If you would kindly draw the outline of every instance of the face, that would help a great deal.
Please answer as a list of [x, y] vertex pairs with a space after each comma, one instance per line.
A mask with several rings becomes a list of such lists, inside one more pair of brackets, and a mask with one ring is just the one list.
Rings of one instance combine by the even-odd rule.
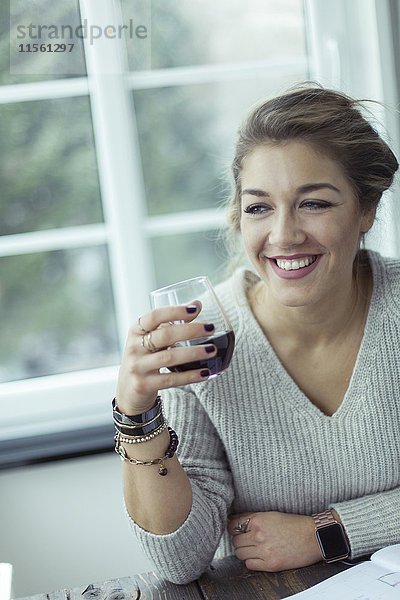
[[257, 272], [266, 284], [269, 293], [280, 303], [287, 306], [308, 306], [322, 300], [337, 297], [341, 290], [348, 290], [352, 280], [353, 261], [359, 246], [359, 234], [372, 226], [373, 215], [360, 213], [357, 199], [339, 164], [333, 160], [321, 155], [307, 143], [292, 141], [285, 144], [257, 146], [243, 161], [241, 176], [242, 197], [241, 231], [246, 251]]

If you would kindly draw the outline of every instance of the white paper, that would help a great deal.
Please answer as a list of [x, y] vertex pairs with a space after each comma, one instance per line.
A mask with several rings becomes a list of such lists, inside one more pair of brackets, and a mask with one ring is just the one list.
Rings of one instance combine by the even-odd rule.
[[304, 591], [288, 597], [292, 600], [390, 600], [400, 600], [400, 543], [378, 551], [367, 561], [350, 568]]
[[371, 561], [378, 566], [380, 566], [385, 569], [389, 568], [393, 571], [400, 571], [400, 544], [396, 544], [381, 549], [375, 552], [371, 557]]

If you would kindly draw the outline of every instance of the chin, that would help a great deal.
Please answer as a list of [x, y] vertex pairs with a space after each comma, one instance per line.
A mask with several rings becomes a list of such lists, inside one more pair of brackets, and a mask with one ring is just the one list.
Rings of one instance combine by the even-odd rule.
[[284, 293], [275, 291], [272, 287], [269, 287], [271, 294], [277, 303], [287, 307], [304, 307], [313, 305], [317, 300], [308, 294], [297, 291], [288, 292]]

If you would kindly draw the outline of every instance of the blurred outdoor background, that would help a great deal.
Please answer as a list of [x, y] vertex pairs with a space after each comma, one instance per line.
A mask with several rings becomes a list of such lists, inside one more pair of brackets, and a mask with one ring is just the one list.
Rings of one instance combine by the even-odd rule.
[[[148, 291], [188, 277], [207, 274], [215, 285], [223, 278], [229, 256], [223, 242], [224, 206], [230, 194], [229, 169], [238, 125], [252, 105], [291, 86], [310, 79], [359, 97], [376, 99], [393, 108], [370, 107], [378, 125], [398, 155], [400, 146], [399, 107], [400, 91], [400, 0], [91, 0], [14, 0], [0, 3], [0, 435], [0, 560], [14, 563], [14, 592], [16, 597], [142, 571], [152, 567], [131, 538], [123, 513], [119, 461], [113, 452], [110, 407], [127, 329], [148, 306]], [[42, 23], [62, 23], [77, 27], [85, 19], [100, 23], [147, 23], [150, 37], [143, 53], [128, 35], [114, 42], [79, 40], [71, 55], [45, 56], [45, 52], [18, 52], [10, 32], [18, 24], [40, 18]], [[400, 211], [397, 193], [387, 194], [377, 227], [367, 242], [387, 255], [400, 256]]]

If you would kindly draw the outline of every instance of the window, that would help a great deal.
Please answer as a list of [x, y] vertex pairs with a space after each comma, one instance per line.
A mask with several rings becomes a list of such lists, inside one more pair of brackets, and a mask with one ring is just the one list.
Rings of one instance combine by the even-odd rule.
[[[189, 3], [155, 0], [151, 4], [152, 36], [151, 71], [130, 73], [128, 77], [137, 123], [138, 141], [141, 152], [146, 203], [145, 227], [154, 267], [154, 285], [161, 286], [194, 274], [207, 274], [215, 284], [224, 275], [221, 265], [226, 257], [218, 231], [225, 221], [223, 206], [229, 193], [225, 176], [230, 163], [238, 123], [250, 106], [276, 90], [308, 78], [308, 70], [302, 1], [251, 0], [244, 5], [240, 0], [195, 0]], [[125, 24], [132, 14], [130, 0], [122, 0], [122, 6]], [[129, 64], [132, 68], [136, 55], [127, 42]]]

